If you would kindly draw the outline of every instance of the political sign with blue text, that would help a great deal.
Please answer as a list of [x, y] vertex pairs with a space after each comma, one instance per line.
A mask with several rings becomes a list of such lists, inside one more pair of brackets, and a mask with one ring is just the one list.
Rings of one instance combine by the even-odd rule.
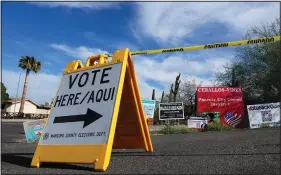
[[147, 118], [152, 118], [154, 117], [155, 103], [156, 103], [155, 100], [152, 100], [142, 99], [142, 103], [144, 110], [145, 113]]
[[26, 138], [27, 142], [31, 142], [38, 141], [40, 138], [42, 134], [43, 129], [47, 120], [45, 119], [39, 119], [41, 120], [37, 120], [27, 121], [23, 122], [23, 125]]

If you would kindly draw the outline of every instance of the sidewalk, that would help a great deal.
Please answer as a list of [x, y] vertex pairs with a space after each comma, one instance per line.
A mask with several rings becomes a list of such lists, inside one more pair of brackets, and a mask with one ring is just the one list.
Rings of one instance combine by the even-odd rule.
[[[31, 119], [2, 119], [2, 122], [5, 123], [22, 123], [28, 121], [34, 121]], [[159, 126], [151, 125], [153, 126], [149, 125], [149, 127], [148, 125], [149, 131], [155, 131], [160, 130], [166, 126], [161, 125]]]
[[32, 119], [1, 119], [3, 123], [4, 122], [22, 122], [31, 121], [35, 121]]
[[149, 130], [152, 131], [157, 131], [162, 129], [166, 126], [160, 125], [148, 125]]

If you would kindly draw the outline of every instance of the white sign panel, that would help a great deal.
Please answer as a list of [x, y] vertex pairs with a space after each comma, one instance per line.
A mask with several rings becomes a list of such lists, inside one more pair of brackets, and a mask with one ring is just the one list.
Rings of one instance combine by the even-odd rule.
[[109, 66], [87, 70], [70, 74], [64, 75], [56, 97], [55, 96], [53, 107], [46, 126], [44, 130], [43, 138], [41, 140], [39, 144], [41, 145], [45, 145], [90, 144], [106, 144], [107, 142], [111, 122], [118, 89], [122, 63]]
[[250, 128], [260, 128], [262, 124], [265, 124], [269, 126], [274, 126], [279, 125], [280, 127], [280, 102], [278, 103], [259, 104], [257, 105], [247, 105], [248, 114], [249, 116]]
[[189, 128], [204, 129], [208, 123], [208, 121], [206, 117], [190, 117], [190, 119], [188, 119], [187, 127]]

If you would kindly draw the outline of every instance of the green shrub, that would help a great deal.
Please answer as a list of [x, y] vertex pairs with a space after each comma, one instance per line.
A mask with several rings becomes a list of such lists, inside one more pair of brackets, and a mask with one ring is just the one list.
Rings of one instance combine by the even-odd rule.
[[187, 126], [172, 126], [166, 125], [165, 127], [157, 132], [157, 134], [166, 134], [164, 135], [169, 134], [184, 134], [194, 132], [198, 132], [198, 130], [187, 128]]
[[224, 125], [218, 124], [214, 125], [208, 125], [207, 131], [226, 131], [235, 130], [235, 128], [232, 128]]
[[260, 127], [261, 128], [269, 128], [270, 126], [268, 124], [264, 123], [262, 123]]
[[[177, 134], [183, 134], [190, 133], [199, 132], [202, 130], [187, 128], [187, 126], [186, 125], [182, 125], [176, 126], [178, 125], [173, 126], [169, 125], [166, 125], [164, 128], [158, 131], [151, 131], [150, 134], [153, 135], [160, 135]], [[217, 124], [215, 125], [208, 125], [207, 131], [227, 131], [236, 130], [236, 128], [229, 127], [224, 125]]]

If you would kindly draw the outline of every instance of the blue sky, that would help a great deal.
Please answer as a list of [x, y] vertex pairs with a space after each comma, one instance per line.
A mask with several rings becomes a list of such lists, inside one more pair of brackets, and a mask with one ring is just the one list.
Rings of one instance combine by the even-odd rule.
[[[29, 80], [27, 96], [38, 103], [50, 102], [56, 91], [62, 72], [69, 61], [80, 58], [84, 63], [88, 56], [104, 53], [112, 53], [117, 49], [128, 48], [133, 51], [137, 50], [152, 49], [167, 47], [176, 47], [221, 42], [244, 39], [245, 34], [252, 26], [259, 25], [263, 22], [270, 22], [280, 16], [279, 3], [256, 3], [250, 2], [246, 3], [236, 2], [227, 3], [223, 2], [216, 3], [212, 2], [158, 2], [154, 3], [148, 2], [138, 3], [91, 2], [2, 2], [2, 79], [12, 97], [16, 97], [17, 81], [21, 71], [18, 67], [18, 59], [23, 55], [34, 56], [43, 63], [43, 71], [37, 75], [32, 74]], [[216, 71], [223, 71], [223, 65], [229, 63], [234, 59], [235, 53], [234, 48], [220, 49], [156, 55], [133, 56], [142, 97], [151, 98], [152, 89], [156, 88], [156, 96], [160, 97], [163, 90], [167, 91], [169, 86], [174, 80], [177, 73], [182, 73], [184, 82], [196, 79], [197, 84], [202, 81], [204, 85], [211, 85]], [[21, 96], [24, 77], [22, 73], [20, 80], [19, 96]]]

